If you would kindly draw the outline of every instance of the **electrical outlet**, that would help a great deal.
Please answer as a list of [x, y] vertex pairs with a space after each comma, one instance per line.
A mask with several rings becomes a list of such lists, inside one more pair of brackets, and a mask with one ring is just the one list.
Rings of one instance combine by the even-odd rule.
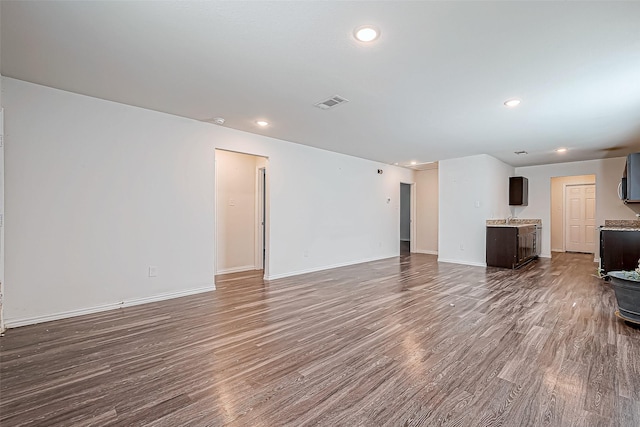
[[148, 271], [148, 277], [157, 277], [158, 273], [158, 267], [156, 266], [149, 266]]

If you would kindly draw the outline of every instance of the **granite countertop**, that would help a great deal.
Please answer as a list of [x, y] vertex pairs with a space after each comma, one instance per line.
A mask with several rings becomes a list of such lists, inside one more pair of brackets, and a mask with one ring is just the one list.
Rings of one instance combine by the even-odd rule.
[[601, 230], [620, 231], [640, 231], [640, 220], [605, 220], [605, 225], [600, 227]]
[[487, 224], [487, 227], [495, 227], [514, 228], [519, 228], [524, 227], [537, 226], [537, 224], [530, 224], [532, 223], [527, 224], [523, 224], [513, 223], [508, 224], [504, 223], [506, 224]]
[[486, 227], [513, 227], [515, 228], [535, 225], [541, 227], [542, 222], [541, 219], [529, 219], [513, 218], [507, 223], [507, 219], [494, 219], [486, 220]]

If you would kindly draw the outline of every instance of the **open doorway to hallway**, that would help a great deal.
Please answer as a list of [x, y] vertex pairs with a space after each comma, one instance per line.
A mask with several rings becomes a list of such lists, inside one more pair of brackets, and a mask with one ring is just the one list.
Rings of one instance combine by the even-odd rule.
[[412, 242], [414, 234], [413, 227], [413, 215], [412, 213], [414, 208], [413, 197], [413, 184], [400, 183], [400, 255], [407, 255], [411, 253], [413, 247]]
[[264, 157], [216, 149], [215, 158], [215, 275], [256, 270], [265, 270], [263, 274], [267, 274], [268, 264], [268, 253], [267, 224], [268, 215], [267, 182], [268, 159]]
[[551, 178], [551, 252], [578, 252], [595, 254], [598, 238], [596, 224], [596, 190], [596, 175], [581, 175], [579, 176], [555, 177]]

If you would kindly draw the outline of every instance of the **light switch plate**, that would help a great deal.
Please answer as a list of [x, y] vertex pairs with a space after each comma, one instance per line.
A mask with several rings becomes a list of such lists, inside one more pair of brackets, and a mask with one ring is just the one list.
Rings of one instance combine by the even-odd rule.
[[151, 277], [157, 277], [158, 273], [158, 267], [156, 266], [149, 266], [148, 271], [148, 276]]

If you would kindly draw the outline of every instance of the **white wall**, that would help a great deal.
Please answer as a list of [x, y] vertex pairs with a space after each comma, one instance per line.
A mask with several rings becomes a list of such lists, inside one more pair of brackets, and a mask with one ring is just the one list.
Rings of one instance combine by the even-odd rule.
[[[529, 178], [529, 205], [523, 209], [521, 216], [528, 218], [542, 218], [542, 257], [550, 257], [551, 191], [551, 177], [586, 175], [594, 174], [596, 178], [596, 225], [603, 225], [605, 219], [637, 219], [634, 212], [617, 197], [617, 187], [623, 172], [625, 161], [624, 157], [616, 158], [535, 166], [516, 168], [516, 174]], [[599, 248], [596, 248], [596, 258], [599, 258]]]
[[[183, 118], [83, 96], [11, 79], [3, 78], [6, 132], [6, 253], [5, 320], [9, 327], [104, 309], [212, 289], [214, 269], [214, 148], [219, 148], [269, 157], [268, 198], [269, 273], [271, 278], [399, 255], [399, 182], [412, 182], [412, 171]], [[158, 277], [148, 278], [148, 266], [158, 266]]]
[[[4, 310], [3, 306], [4, 296], [4, 281], [5, 283], [4, 272], [5, 249], [4, 244], [4, 142], [0, 148], [0, 215], [2, 218], [2, 224], [0, 224], [0, 333], [4, 332], [5, 328], [4, 319]], [[2, 77], [0, 74], [0, 137], [3, 137], [4, 129], [2, 93]]]
[[410, 241], [411, 235], [411, 184], [401, 184], [400, 187], [401, 191], [400, 192], [400, 240], [405, 241]]
[[[293, 144], [287, 144], [287, 151], [279, 156], [269, 155], [269, 170], [268, 187], [270, 204], [269, 215], [269, 274], [271, 278], [368, 260], [399, 255], [399, 203], [400, 181], [412, 182], [412, 171], [400, 168]], [[384, 174], [377, 174], [377, 168], [384, 169]]]
[[[5, 275], [5, 253], [4, 230], [4, 217], [5, 207], [4, 188], [5, 184], [4, 161], [4, 141], [0, 148], [0, 334], [5, 330], [4, 317], [4, 297], [5, 293], [4, 289]], [[2, 90], [1, 81], [2, 77], [0, 75], [0, 138], [4, 138], [4, 112], [1, 106], [1, 96]]]
[[438, 254], [438, 208], [439, 204], [438, 199], [438, 170], [435, 166], [433, 169], [419, 171], [415, 171], [416, 201], [416, 240], [414, 248], [415, 252], [431, 254]]
[[486, 220], [493, 218], [504, 218], [509, 215], [508, 196], [508, 177], [513, 175], [514, 168], [488, 155], [478, 155], [468, 157], [439, 161], [439, 244], [438, 261], [486, 266]]
[[[4, 302], [4, 262], [5, 258], [4, 235], [4, 220], [2, 225], [0, 223], [0, 334], [5, 330], [3, 300]], [[4, 143], [0, 149], [0, 215], [4, 218]], [[3, 91], [2, 84], [2, 75], [0, 75], [0, 135], [3, 135], [3, 128], [2, 107], [4, 106], [2, 96]]]
[[216, 172], [216, 252], [216, 274], [230, 273], [255, 269], [256, 227], [257, 157], [223, 150], [216, 150], [215, 162]]

